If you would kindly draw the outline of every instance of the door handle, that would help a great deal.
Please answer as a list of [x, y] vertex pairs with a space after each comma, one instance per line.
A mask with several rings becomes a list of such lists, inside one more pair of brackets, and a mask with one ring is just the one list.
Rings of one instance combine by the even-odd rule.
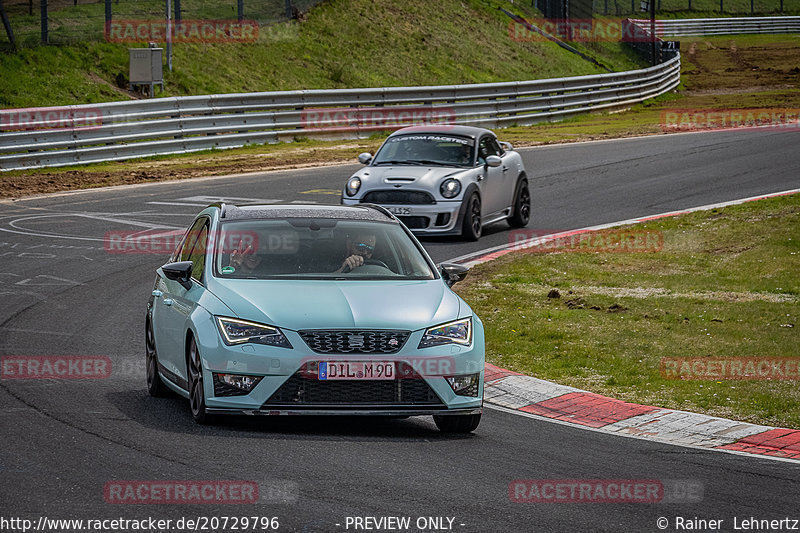
[[155, 289], [157, 290], [153, 290], [151, 294], [155, 297], [160, 297], [163, 295], [162, 291]]
[[165, 298], [163, 301], [164, 304], [168, 306], [171, 306], [173, 303], [173, 299], [169, 298]]
[[504, 166], [502, 170], [503, 172], [504, 173], [508, 171], [509, 169], [509, 168]]

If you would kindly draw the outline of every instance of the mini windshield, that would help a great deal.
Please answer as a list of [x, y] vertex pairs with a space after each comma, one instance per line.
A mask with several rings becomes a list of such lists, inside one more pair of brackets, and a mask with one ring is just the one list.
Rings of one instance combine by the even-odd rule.
[[391, 137], [382, 145], [371, 165], [432, 165], [455, 166], [472, 166], [474, 161], [474, 141], [463, 137], [441, 134], [411, 134]]
[[404, 280], [429, 280], [437, 277], [418, 247], [398, 224], [390, 223], [327, 219], [297, 219], [278, 220], [251, 220], [223, 222], [218, 233], [215, 249], [214, 268], [216, 277], [243, 279], [324, 279], [350, 280], [379, 279]]

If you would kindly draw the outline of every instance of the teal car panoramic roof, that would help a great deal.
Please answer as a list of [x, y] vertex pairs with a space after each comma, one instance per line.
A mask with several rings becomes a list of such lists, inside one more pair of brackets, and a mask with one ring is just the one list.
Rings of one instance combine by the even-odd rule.
[[272, 204], [244, 206], [226, 205], [221, 217], [225, 220], [268, 219], [303, 218], [321, 218], [345, 220], [356, 220], [385, 222], [395, 220], [379, 209], [363, 206], [348, 207], [334, 206], [286, 205], [276, 205]]

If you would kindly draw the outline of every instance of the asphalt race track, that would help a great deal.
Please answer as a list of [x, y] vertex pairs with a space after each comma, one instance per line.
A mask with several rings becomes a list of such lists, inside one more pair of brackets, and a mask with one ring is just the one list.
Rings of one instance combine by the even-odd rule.
[[[109, 378], [90, 380], [0, 380], [0, 517], [56, 519], [152, 518], [167, 519], [237, 516], [278, 517], [278, 531], [330, 532], [363, 530], [348, 524], [348, 517], [411, 517], [412, 531], [515, 532], [562, 531], [659, 531], [657, 519], [668, 518], [667, 531], [676, 531], [676, 517], [724, 520], [717, 528], [696, 528], [705, 531], [734, 531], [734, 519], [800, 519], [800, 464], [664, 445], [573, 428], [487, 408], [475, 434], [457, 437], [441, 435], [428, 417], [403, 420], [288, 418], [233, 418], [211, 427], [195, 426], [184, 399], [148, 397], [144, 377], [144, 311], [156, 270], [169, 254], [116, 254], [103, 249], [106, 232], [166, 228], [183, 229], [203, 206], [217, 199], [239, 202], [339, 202], [339, 190], [357, 165], [351, 165], [90, 191], [0, 203], [0, 355], [107, 355], [113, 367]], [[800, 131], [740, 130], [522, 149], [531, 182], [533, 216], [529, 230], [565, 230], [800, 187]], [[512, 503], [508, 485], [518, 479], [595, 479], [680, 481], [703, 491], [668, 503]], [[244, 480], [258, 483], [258, 503], [185, 505], [108, 504], [103, 494], [106, 483], [123, 480]], [[508, 226], [498, 223], [477, 243], [466, 244], [454, 239], [428, 239], [423, 242], [436, 262], [508, 242]], [[415, 528], [419, 517], [446, 517], [440, 527]]]

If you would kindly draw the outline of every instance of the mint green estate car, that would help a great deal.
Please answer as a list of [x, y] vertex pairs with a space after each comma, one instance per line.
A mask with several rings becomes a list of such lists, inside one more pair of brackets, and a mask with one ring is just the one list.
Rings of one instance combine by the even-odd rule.
[[435, 265], [415, 237], [395, 216], [380, 206], [256, 205], [242, 207], [215, 203], [202, 211], [193, 222], [167, 264], [159, 267], [146, 314], [147, 387], [155, 397], [170, 390], [189, 399], [192, 415], [201, 424], [221, 414], [277, 415], [284, 414], [406, 416], [431, 415], [441, 431], [470, 432], [479, 425], [483, 403], [484, 331], [480, 319], [450, 287], [466, 275], [465, 267], [453, 264]]

